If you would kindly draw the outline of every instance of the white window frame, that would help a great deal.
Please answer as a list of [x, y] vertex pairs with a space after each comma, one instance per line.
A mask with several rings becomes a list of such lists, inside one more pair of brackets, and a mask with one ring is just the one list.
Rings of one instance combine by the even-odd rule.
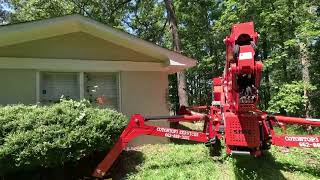
[[118, 111], [121, 112], [122, 112], [122, 92], [121, 85], [122, 81], [121, 80], [121, 76], [122, 72], [120, 71], [116, 73], [118, 73], [117, 79], [118, 87]]
[[85, 98], [84, 91], [84, 72], [79, 72], [78, 76], [79, 76], [78, 80], [79, 78], [79, 85], [80, 91], [79, 89], [80, 96], [80, 100], [84, 99]]
[[36, 102], [37, 104], [40, 103], [40, 91], [41, 87], [40, 82], [40, 71], [36, 71]]

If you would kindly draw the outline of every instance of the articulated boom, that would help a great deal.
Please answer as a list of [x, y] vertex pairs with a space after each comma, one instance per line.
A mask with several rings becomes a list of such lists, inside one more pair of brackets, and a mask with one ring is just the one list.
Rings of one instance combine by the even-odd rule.
[[[258, 91], [260, 84], [263, 67], [262, 63], [257, 57], [257, 49], [256, 45], [258, 38], [258, 33], [254, 31], [254, 27], [253, 22], [247, 22], [233, 25], [230, 36], [225, 38], [226, 50], [226, 60], [225, 69], [222, 77], [213, 78], [213, 98], [212, 105], [208, 106], [190, 107], [180, 107], [179, 115], [175, 116], [144, 117], [136, 113], [131, 117], [127, 127], [123, 132], [114, 146], [92, 174], [96, 177], [103, 177], [123, 150], [132, 139], [141, 135], [147, 135], [181, 139], [192, 141], [202, 142], [208, 145], [216, 147], [221, 145], [220, 142], [224, 138], [227, 153], [235, 155], [249, 155], [260, 156], [264, 150], [268, 150], [271, 145], [293, 147], [320, 148], [320, 136], [308, 135], [277, 135], [273, 128], [276, 124], [284, 129], [285, 124], [294, 124], [301, 125], [320, 126], [320, 120], [314, 119], [309, 119], [271, 115], [256, 108], [259, 100]], [[165, 119], [170, 122], [176, 122], [185, 121], [189, 122], [200, 121], [204, 122], [203, 130], [201, 132], [146, 125], [145, 121]]]

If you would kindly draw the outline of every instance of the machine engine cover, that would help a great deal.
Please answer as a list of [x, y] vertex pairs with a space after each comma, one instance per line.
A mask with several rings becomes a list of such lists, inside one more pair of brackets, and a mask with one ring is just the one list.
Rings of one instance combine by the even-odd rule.
[[259, 124], [257, 117], [250, 115], [244, 115], [238, 116], [233, 113], [226, 113], [225, 116], [225, 132], [226, 144], [229, 146], [240, 146], [252, 148], [259, 147], [260, 143], [260, 139]]

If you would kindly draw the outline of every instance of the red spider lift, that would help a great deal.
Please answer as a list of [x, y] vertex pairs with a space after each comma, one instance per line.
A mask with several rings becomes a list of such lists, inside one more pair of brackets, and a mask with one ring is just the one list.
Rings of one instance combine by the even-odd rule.
[[[320, 120], [281, 116], [279, 115], [271, 115], [258, 109], [257, 104], [259, 100], [258, 91], [260, 84], [263, 67], [262, 62], [257, 58], [256, 45], [258, 38], [258, 33], [254, 31], [254, 26], [253, 22], [245, 22], [247, 23], [236, 24], [232, 26], [231, 35], [225, 38], [226, 50], [226, 62], [224, 72], [222, 77], [217, 77], [212, 79], [213, 89], [213, 98], [212, 105], [208, 106], [190, 107], [181, 107], [178, 116], [171, 116], [145, 117], [138, 114], [133, 114], [127, 126], [114, 146], [109, 152], [104, 159], [96, 168], [92, 175], [96, 177], [103, 177], [123, 150], [131, 140], [140, 135], [146, 135], [173, 138], [201, 142], [211, 146], [221, 146], [221, 140], [225, 141], [226, 150], [227, 154], [234, 155], [248, 155], [261, 156], [263, 151], [269, 149], [271, 145], [279, 146], [292, 147], [320, 148], [320, 136], [312, 135], [277, 135], [274, 130], [275, 125], [279, 126], [285, 129], [285, 124], [320, 126]], [[191, 122], [200, 121], [204, 122], [204, 126], [203, 131], [191, 131], [171, 128], [146, 125], [145, 121], [164, 119], [170, 122], [177, 122], [184, 121]]]

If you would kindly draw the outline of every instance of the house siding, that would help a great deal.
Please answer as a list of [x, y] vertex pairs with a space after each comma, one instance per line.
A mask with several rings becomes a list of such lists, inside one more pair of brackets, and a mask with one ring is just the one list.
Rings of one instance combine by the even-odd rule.
[[0, 69], [0, 81], [1, 85], [0, 92], [0, 104], [15, 104], [19, 103], [30, 104], [34, 104], [36, 101], [36, 71], [32, 70], [28, 70], [8, 69]]
[[38, 58], [61, 59], [91, 60], [112, 61], [121, 61], [146, 62], [164, 62], [162, 61], [140, 53], [109, 42], [100, 38], [81, 32], [77, 32], [58, 36], [32, 41], [6, 46], [0, 47], [0, 57], [30, 58]]
[[[121, 102], [122, 112], [129, 117], [133, 114], [138, 113], [147, 116], [169, 115], [169, 109], [166, 100], [168, 84], [168, 77], [167, 73], [163, 72], [142, 72], [129, 71], [125, 72], [121, 72], [121, 95], [122, 93]], [[143, 143], [168, 143], [168, 138], [145, 136], [141, 136], [132, 141], [129, 145], [139, 145]], [[166, 121], [154, 121], [152, 122], [147, 122], [147, 124], [158, 125], [168, 127], [169, 123]]]
[[[121, 112], [129, 118], [133, 114], [138, 113], [147, 116], [169, 115], [169, 109], [166, 100], [168, 84], [168, 75], [166, 72], [136, 71], [122, 71], [120, 74], [120, 91], [119, 100]], [[26, 104], [36, 104], [36, 70], [30, 70], [6, 69], [0, 69], [0, 82], [3, 86], [0, 90], [0, 104], [4, 105], [21, 103]], [[130, 143], [131, 146], [153, 143], [168, 143], [168, 138], [145, 136], [137, 137], [137, 138]], [[156, 121], [152, 122], [147, 122], [147, 124], [164, 126], [165, 127], [169, 127], [169, 123], [165, 121]]]

